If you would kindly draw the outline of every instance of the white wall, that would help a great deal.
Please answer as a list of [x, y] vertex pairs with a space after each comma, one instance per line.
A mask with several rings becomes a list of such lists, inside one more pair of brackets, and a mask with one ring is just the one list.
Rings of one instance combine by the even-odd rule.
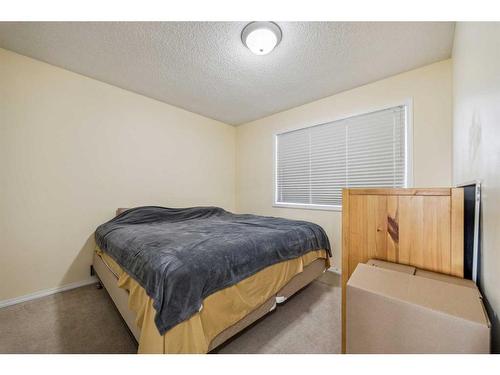
[[453, 52], [453, 96], [454, 104], [453, 151], [453, 182], [459, 183], [475, 180], [482, 180], [482, 223], [480, 284], [488, 303], [490, 318], [493, 323], [493, 350], [500, 353], [500, 325], [498, 315], [500, 311], [500, 23], [458, 23], [455, 30], [455, 38]]
[[45, 289], [88, 279], [93, 245], [93, 232], [96, 226], [112, 217], [116, 208], [143, 205], [189, 206], [194, 205], [218, 205], [233, 211], [235, 203], [235, 129], [230, 126], [35, 60], [0, 49], [0, 301]]
[[273, 208], [273, 146], [274, 134], [284, 130], [309, 126], [401, 103], [409, 98], [413, 98], [413, 151], [414, 185], [422, 187], [451, 186], [452, 133], [451, 72], [451, 60], [447, 60], [376, 82], [292, 109], [237, 127], [237, 211], [307, 220], [318, 223], [327, 231], [334, 249], [333, 265], [340, 268], [341, 212], [280, 208]]

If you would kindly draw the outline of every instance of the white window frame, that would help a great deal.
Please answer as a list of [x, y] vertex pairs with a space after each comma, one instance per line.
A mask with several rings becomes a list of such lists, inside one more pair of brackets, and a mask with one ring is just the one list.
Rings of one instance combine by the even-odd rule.
[[277, 201], [278, 194], [277, 177], [277, 153], [278, 149], [277, 144], [279, 135], [287, 133], [292, 131], [305, 129], [311, 127], [329, 124], [336, 121], [344, 120], [355, 117], [400, 106], [406, 106], [405, 127], [405, 181], [404, 188], [413, 187], [413, 98], [409, 98], [404, 100], [381, 107], [376, 107], [344, 116], [334, 118], [319, 124], [313, 124], [303, 127], [291, 128], [274, 133], [273, 152], [273, 207], [280, 208], [289, 208], [313, 210], [342, 211], [342, 205], [326, 205], [280, 202]]

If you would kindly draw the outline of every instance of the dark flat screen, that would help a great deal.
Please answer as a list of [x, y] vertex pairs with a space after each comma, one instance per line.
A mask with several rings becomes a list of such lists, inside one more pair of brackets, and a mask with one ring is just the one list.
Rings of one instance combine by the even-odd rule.
[[475, 202], [476, 198], [476, 184], [464, 186], [464, 234], [464, 277], [468, 279], [472, 279], [473, 261], [474, 235], [475, 215], [475, 210], [476, 206]]

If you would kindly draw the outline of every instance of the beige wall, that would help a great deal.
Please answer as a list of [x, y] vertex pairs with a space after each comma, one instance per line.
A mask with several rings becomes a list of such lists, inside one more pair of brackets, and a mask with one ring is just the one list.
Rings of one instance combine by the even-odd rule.
[[474, 180], [482, 180], [482, 223], [480, 284], [488, 303], [490, 318], [493, 323], [493, 350], [500, 353], [500, 324], [498, 316], [500, 309], [500, 47], [500, 23], [458, 23], [456, 27], [453, 54], [453, 83], [454, 115], [453, 140], [454, 144], [453, 179], [456, 184]]
[[231, 210], [309, 220], [323, 225], [332, 240], [335, 266], [340, 258], [340, 212], [296, 209], [273, 208], [273, 135], [278, 131], [312, 125], [413, 99], [414, 182], [418, 186], [448, 186], [451, 182], [451, 60], [437, 63], [311, 103], [235, 128], [133, 93], [0, 49], [0, 225], [0, 301], [45, 289], [87, 279], [93, 244], [92, 234], [97, 224], [109, 219], [116, 207], [154, 204], [171, 206], [218, 205]]
[[144, 205], [189, 206], [194, 205], [217, 205], [232, 210], [235, 204], [235, 128], [124, 90], [0, 49], [0, 301], [45, 289], [87, 279], [91, 262], [92, 234], [97, 225], [110, 218], [117, 207]]
[[413, 98], [413, 155], [414, 185], [422, 187], [449, 186], [451, 182], [451, 168], [452, 146], [451, 138], [452, 116], [451, 92], [452, 88], [451, 73], [451, 60], [446, 60], [323, 99], [237, 127], [237, 211], [309, 220], [322, 225], [328, 233], [334, 249], [334, 266], [338, 267], [340, 263], [341, 212], [282, 208], [273, 208], [273, 146], [274, 134], [281, 131], [308, 126], [330, 121], [351, 115], [398, 104], [410, 98]]

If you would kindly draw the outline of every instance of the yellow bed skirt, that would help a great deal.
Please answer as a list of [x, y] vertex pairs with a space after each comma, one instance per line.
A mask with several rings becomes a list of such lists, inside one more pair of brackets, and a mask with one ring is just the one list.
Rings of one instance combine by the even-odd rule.
[[240, 320], [260, 306], [279, 291], [296, 275], [302, 272], [303, 268], [319, 258], [324, 259], [328, 267], [329, 259], [325, 250], [312, 251], [300, 257], [272, 265], [245, 279], [234, 285], [214, 293], [204, 299], [202, 309], [188, 319], [173, 327], [161, 337], [154, 322], [155, 311], [152, 300], [141, 286], [120, 267], [109, 255], [97, 248], [97, 252], [118, 278], [118, 286], [129, 292], [128, 306], [136, 315], [136, 324], [141, 330], [139, 342], [138, 353], [156, 353], [160, 354], [177, 353], [207, 353], [211, 342], [217, 335]]

